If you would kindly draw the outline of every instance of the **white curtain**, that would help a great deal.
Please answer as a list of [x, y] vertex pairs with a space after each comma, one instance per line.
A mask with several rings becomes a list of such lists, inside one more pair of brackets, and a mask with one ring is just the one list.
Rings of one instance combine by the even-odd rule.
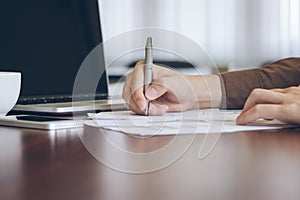
[[157, 27], [177, 31], [187, 36], [205, 48], [209, 54], [218, 65], [228, 65], [233, 66], [238, 69], [255, 67], [264, 63], [291, 56], [300, 56], [300, 0], [101, 0], [100, 3], [104, 35], [104, 39], [108, 39], [123, 32], [144, 27]]

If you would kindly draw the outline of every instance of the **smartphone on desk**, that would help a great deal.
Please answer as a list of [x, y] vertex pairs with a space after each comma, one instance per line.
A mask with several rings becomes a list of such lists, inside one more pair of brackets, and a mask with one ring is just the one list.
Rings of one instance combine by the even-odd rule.
[[81, 127], [83, 124], [83, 120], [76, 120], [76, 122], [71, 118], [61, 118], [44, 116], [30, 115], [18, 115], [16, 116], [9, 116], [2, 118], [0, 118], [0, 125], [3, 126], [7, 126], [20, 127], [37, 129], [48, 130], [66, 129], [71, 128]]

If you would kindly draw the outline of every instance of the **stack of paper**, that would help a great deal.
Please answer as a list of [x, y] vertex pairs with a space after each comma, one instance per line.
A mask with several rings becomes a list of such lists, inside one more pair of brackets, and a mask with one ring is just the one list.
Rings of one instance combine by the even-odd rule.
[[239, 126], [235, 124], [235, 120], [241, 111], [221, 111], [217, 109], [206, 109], [204, 110], [195, 110], [183, 112], [171, 113], [167, 113], [162, 116], [145, 116], [137, 115], [130, 111], [106, 112], [95, 114], [88, 113], [89, 118], [94, 119], [92, 124], [90, 120], [87, 124], [100, 127], [107, 129], [124, 132], [125, 133], [145, 136], [160, 135], [187, 134], [224, 133], [251, 130], [260, 130], [282, 128], [287, 126], [279, 121], [269, 121], [261, 120], [253, 124], [245, 126]]

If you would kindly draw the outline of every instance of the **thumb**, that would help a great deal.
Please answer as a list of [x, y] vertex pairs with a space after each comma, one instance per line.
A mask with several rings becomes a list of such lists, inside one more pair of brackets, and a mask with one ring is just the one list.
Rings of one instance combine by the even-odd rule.
[[165, 87], [161, 84], [154, 82], [149, 86], [149, 87], [146, 92], [146, 94], [145, 94], [147, 99], [149, 100], [153, 100], [158, 98], [165, 94], [167, 92], [167, 88]]

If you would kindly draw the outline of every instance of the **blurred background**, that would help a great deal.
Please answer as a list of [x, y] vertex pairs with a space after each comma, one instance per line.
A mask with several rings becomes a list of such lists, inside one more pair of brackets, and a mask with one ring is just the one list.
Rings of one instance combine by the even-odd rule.
[[209, 54], [218, 66], [226, 67], [230, 70], [250, 68], [256, 67], [283, 58], [294, 56], [300, 56], [300, 0], [100, 0], [100, 7], [102, 14], [102, 24], [104, 40], [107, 40], [121, 33], [144, 27], [156, 27], [176, 31], [188, 37], [206, 49]]

